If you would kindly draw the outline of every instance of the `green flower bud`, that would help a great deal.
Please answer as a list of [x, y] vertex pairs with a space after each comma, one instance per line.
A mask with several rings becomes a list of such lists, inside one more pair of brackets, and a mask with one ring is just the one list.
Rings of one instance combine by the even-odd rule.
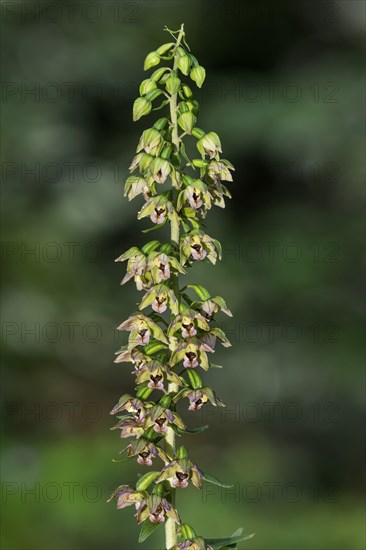
[[144, 63], [144, 70], [147, 70], [154, 66], [155, 66], [160, 63], [160, 58], [159, 54], [155, 51], [151, 52], [146, 56]]
[[183, 112], [178, 119], [178, 123], [181, 128], [188, 134], [191, 134], [192, 130], [193, 127], [196, 121], [196, 116], [195, 118], [194, 114], [190, 111], [186, 112]]
[[166, 147], [165, 147], [162, 152], [161, 154], [161, 158], [165, 159], [169, 159], [171, 155], [172, 151], [172, 147], [170, 145]]
[[162, 77], [167, 70], [168, 72], [168, 67], [163, 67], [156, 70], [152, 73], [151, 78], [153, 81], [158, 82]]
[[161, 95], [162, 95], [163, 91], [157, 88], [148, 92], [146, 96], [146, 99], [151, 102]]
[[181, 82], [181, 81], [178, 77], [174, 76], [170, 76], [167, 80], [165, 84], [166, 89], [168, 92], [168, 93], [172, 95], [176, 93], [179, 89]]
[[160, 472], [153, 471], [155, 472], [149, 472], [141, 477], [137, 482], [136, 485], [136, 490], [139, 491], [143, 491], [147, 489], [153, 482], [158, 476]]
[[194, 81], [195, 81], [198, 87], [201, 88], [203, 83], [205, 79], [206, 73], [205, 69], [201, 66], [199, 65], [195, 67], [194, 67], [190, 73], [190, 78]]
[[168, 119], [165, 117], [163, 117], [159, 119], [154, 123], [153, 128], [157, 129], [159, 131], [163, 130], [167, 124], [168, 123]]
[[174, 47], [174, 43], [172, 42], [168, 43], [166, 43], [160, 46], [156, 51], [159, 55], [163, 55], [172, 48], [173, 45]]
[[187, 85], [183, 85], [182, 87], [182, 91], [186, 99], [190, 99], [194, 96], [193, 95], [191, 88]]
[[205, 136], [205, 132], [201, 129], [196, 127], [192, 129], [192, 135], [198, 139], [200, 139]]
[[142, 81], [140, 85], [139, 90], [141, 96], [145, 95], [152, 90], [157, 88], [157, 84], [151, 79], [146, 79]]
[[187, 55], [183, 55], [179, 58], [178, 63], [178, 67], [184, 75], [188, 75], [190, 67], [190, 60], [188, 56]]
[[168, 396], [164, 396], [160, 399], [159, 404], [160, 405], [165, 408], [169, 408], [171, 404], [171, 398]]
[[190, 539], [190, 540], [196, 537], [196, 534], [192, 527], [189, 524], [185, 523], [183, 525], [182, 523], [180, 530], [182, 538], [186, 539]]
[[136, 153], [144, 149], [146, 153], [154, 155], [158, 153], [160, 146], [162, 142], [162, 137], [158, 130], [151, 128], [152, 129], [145, 130], [142, 135], [139, 142]]
[[143, 97], [138, 97], [135, 101], [133, 105], [133, 121], [137, 121], [138, 120], [143, 116], [149, 114], [152, 108], [151, 102], [147, 100], [147, 99]]
[[176, 455], [178, 459], [181, 459], [188, 458], [188, 454], [186, 448], [183, 446], [182, 446], [178, 448]]

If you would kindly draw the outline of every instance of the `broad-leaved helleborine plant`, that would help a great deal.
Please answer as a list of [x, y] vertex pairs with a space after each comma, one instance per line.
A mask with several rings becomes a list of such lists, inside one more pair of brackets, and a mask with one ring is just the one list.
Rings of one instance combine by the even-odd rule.
[[[205, 70], [190, 52], [182, 25], [178, 31], [166, 30], [174, 39], [146, 55], [144, 70], [159, 66], [140, 86], [140, 96], [133, 104], [133, 121], [167, 106], [168, 113], [143, 132], [130, 168], [132, 174], [125, 183], [125, 195], [131, 200], [141, 195], [144, 201], [137, 219], [149, 217], [155, 229], [170, 224], [170, 241], [163, 243], [154, 239], [140, 248], [133, 246], [118, 258], [117, 262], [127, 261], [127, 271], [121, 284], [133, 279], [138, 290], [143, 292], [138, 311], [119, 325], [118, 330], [129, 332], [128, 343], [117, 352], [116, 363], [129, 362], [133, 364], [136, 387], [136, 395], [124, 394], [110, 413], [118, 417], [116, 427], [123, 438], [133, 438], [125, 449], [128, 459], [134, 459], [149, 472], [140, 476], [135, 486], [120, 485], [109, 500], [116, 498], [119, 509], [134, 505], [136, 522], [142, 526], [139, 541], [143, 541], [164, 522], [166, 550], [195, 550], [235, 548], [238, 541], [247, 539], [240, 529], [226, 539], [208, 539], [198, 535], [189, 524], [182, 522], [177, 508], [176, 493], [192, 484], [199, 489], [204, 482], [227, 486], [198, 467], [184, 446], [176, 447], [176, 437], [201, 431], [207, 427], [190, 429], [177, 411], [178, 405], [195, 413], [208, 403], [221, 408], [224, 404], [204, 379], [210, 368], [217, 367], [210, 359], [218, 340], [224, 347], [231, 344], [215, 321], [219, 312], [232, 316], [222, 296], [212, 296], [204, 286], [197, 284], [180, 285], [180, 277], [198, 261], [214, 263], [221, 257], [221, 244], [206, 232], [204, 222], [207, 212], [214, 206], [225, 208], [225, 198], [231, 195], [223, 181], [231, 182], [233, 165], [221, 156], [222, 150], [219, 136], [213, 131], [206, 132], [196, 126], [199, 107], [190, 87], [182, 80], [187, 76], [200, 88], [205, 80]], [[195, 140], [199, 158], [189, 159], [183, 139]], [[157, 98], [163, 101], [155, 106]]]

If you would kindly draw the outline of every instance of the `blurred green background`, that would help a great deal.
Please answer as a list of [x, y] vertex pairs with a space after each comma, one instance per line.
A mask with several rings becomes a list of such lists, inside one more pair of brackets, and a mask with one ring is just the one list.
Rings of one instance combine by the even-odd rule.
[[2, 548], [6, 550], [162, 549], [163, 529], [139, 547], [131, 509], [120, 511], [105, 503], [116, 483], [134, 481], [138, 466], [112, 463], [122, 446], [117, 433], [108, 431], [113, 422], [108, 413], [121, 394], [132, 389], [129, 366], [112, 364], [122, 338], [114, 329], [134, 309], [139, 298], [133, 286], [119, 288], [125, 269], [113, 261], [122, 251], [149, 238], [139, 231], [147, 225], [135, 219], [140, 200], [129, 203], [122, 197], [122, 186], [140, 134], [159, 115], [153, 114], [132, 125], [131, 108], [143, 75], [144, 55], [169, 39], [162, 27], [178, 28], [184, 21], [191, 50], [208, 72], [205, 87], [196, 94], [201, 106], [199, 127], [220, 133], [225, 155], [236, 167], [232, 199], [225, 210], [210, 211], [207, 231], [223, 242], [224, 256], [219, 266], [196, 265], [191, 278], [226, 298], [235, 318], [221, 322], [234, 347], [218, 352], [214, 361], [226, 367], [211, 373], [211, 383], [228, 406], [226, 412], [197, 413], [196, 424], [208, 421], [211, 430], [184, 440], [196, 462], [208, 472], [235, 485], [233, 490], [186, 491], [179, 495], [179, 512], [205, 536], [226, 536], [241, 526], [257, 535], [241, 547], [256, 550], [356, 550], [364, 548], [363, 465], [363, 309], [361, 263], [363, 233], [364, 129], [364, 79], [363, 75], [365, 4], [359, 1], [289, 2], [148, 1], [104, 2], [2, 2], [2, 96], [3, 268], [2, 347], [3, 351]]

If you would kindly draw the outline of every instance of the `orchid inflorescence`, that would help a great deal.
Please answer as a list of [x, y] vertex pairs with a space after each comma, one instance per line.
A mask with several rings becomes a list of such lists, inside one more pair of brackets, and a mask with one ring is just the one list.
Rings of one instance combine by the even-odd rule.
[[[228, 487], [205, 473], [191, 460], [185, 447], [176, 448], [175, 436], [201, 431], [208, 426], [189, 430], [177, 410], [177, 404], [182, 401], [188, 411], [198, 411], [208, 403], [218, 407], [225, 405], [212, 389], [202, 381], [198, 371], [216, 367], [209, 359], [218, 340], [224, 346], [230, 346], [230, 342], [216, 323], [216, 314], [222, 312], [228, 316], [232, 315], [222, 296], [212, 296], [203, 285], [189, 284], [180, 289], [178, 277], [199, 260], [214, 263], [222, 256], [220, 242], [206, 234], [203, 221], [213, 205], [225, 208], [225, 199], [231, 195], [222, 181], [232, 181], [232, 163], [219, 157], [222, 152], [219, 136], [213, 130], [207, 133], [195, 126], [199, 107], [189, 86], [182, 82], [182, 76], [188, 76], [201, 88], [205, 78], [205, 70], [190, 52], [182, 25], [176, 32], [166, 28], [174, 40], [147, 55], [144, 66], [145, 71], [165, 61], [173, 61], [173, 67], [164, 66], [157, 69], [140, 84], [140, 96], [133, 104], [133, 117], [135, 121], [151, 112], [169, 105], [170, 116], [159, 118], [152, 127], [142, 133], [129, 171], [139, 173], [129, 177], [125, 184], [125, 195], [131, 200], [141, 194], [145, 202], [137, 215], [139, 219], [149, 217], [156, 229], [170, 223], [170, 242], [150, 241], [141, 248], [133, 247], [117, 258], [117, 262], [127, 261], [127, 270], [121, 284], [133, 279], [138, 290], [145, 291], [137, 311], [117, 328], [129, 332], [128, 343], [119, 350], [115, 362], [131, 362], [136, 380], [136, 395], [124, 394], [110, 413], [119, 419], [114, 428], [119, 430], [122, 438], [134, 438], [124, 451], [141, 465], [150, 468], [161, 460], [164, 465], [141, 476], [134, 487], [122, 485], [115, 490], [110, 500], [116, 498], [119, 510], [134, 504], [136, 521], [142, 525], [139, 541], [144, 541], [161, 523], [165, 523], [167, 550], [194, 550], [234, 548], [239, 540], [244, 540], [240, 530], [227, 539], [204, 539], [196, 534], [191, 526], [182, 522], [175, 505], [175, 491], [193, 485], [199, 489], [204, 481]], [[188, 135], [195, 139], [200, 158], [189, 159], [183, 140]], [[160, 105], [152, 107], [159, 97], [164, 100]]]

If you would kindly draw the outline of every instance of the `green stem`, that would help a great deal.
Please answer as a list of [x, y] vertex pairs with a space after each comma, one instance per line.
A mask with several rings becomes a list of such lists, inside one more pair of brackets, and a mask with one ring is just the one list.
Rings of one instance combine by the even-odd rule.
[[[179, 142], [177, 116], [177, 93], [171, 95], [170, 100], [170, 114], [172, 125], [172, 142], [175, 146], [177, 151], [179, 151]], [[168, 550], [177, 544], [176, 524], [172, 518], [167, 518], [165, 525], [165, 533], [166, 549]], [[165, 441], [165, 446], [167, 453], [174, 457], [176, 452], [175, 433], [173, 429], [169, 428]], [[182, 24], [180, 30], [174, 49], [174, 59], [173, 70], [177, 70], [178, 66], [178, 57], [176, 53], [184, 35], [184, 24]], [[179, 224], [172, 221], [171, 224], [171, 241], [179, 245]], [[179, 288], [178, 275], [174, 277], [174, 290], [179, 301]], [[177, 384], [171, 383], [168, 386], [168, 392], [177, 392], [179, 389]], [[175, 489], [171, 489], [171, 501], [174, 506], [175, 500]]]

